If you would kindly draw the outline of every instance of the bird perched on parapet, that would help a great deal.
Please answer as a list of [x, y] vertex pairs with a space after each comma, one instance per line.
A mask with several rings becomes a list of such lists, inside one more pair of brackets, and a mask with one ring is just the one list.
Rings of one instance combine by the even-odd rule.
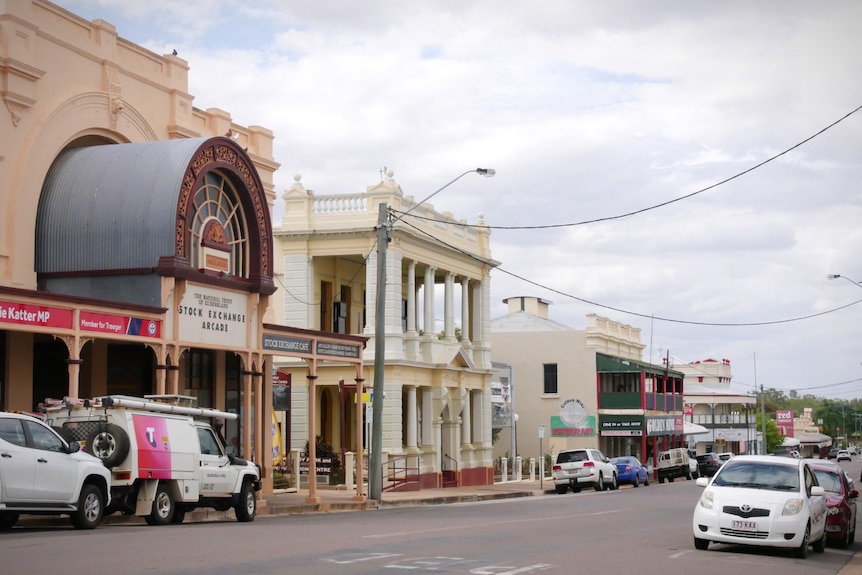
[[175, 49], [172, 50], [172, 55], [177, 56], [178, 54], [177, 50]]

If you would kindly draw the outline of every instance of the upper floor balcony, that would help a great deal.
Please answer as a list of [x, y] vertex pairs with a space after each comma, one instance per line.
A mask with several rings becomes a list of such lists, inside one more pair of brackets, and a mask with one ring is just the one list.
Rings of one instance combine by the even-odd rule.
[[605, 393], [600, 393], [599, 402], [599, 409], [643, 409], [653, 411], [683, 411], [683, 396], [667, 393], [646, 393], [642, 399], [641, 394], [636, 392], [609, 392]]

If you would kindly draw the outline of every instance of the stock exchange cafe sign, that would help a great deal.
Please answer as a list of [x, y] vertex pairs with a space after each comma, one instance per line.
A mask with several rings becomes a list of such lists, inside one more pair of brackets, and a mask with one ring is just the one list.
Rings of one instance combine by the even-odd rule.
[[360, 357], [361, 347], [357, 345], [323, 341], [313, 341], [312, 339], [271, 334], [263, 334], [262, 349], [287, 355], [296, 354], [310, 354], [314, 343], [314, 351], [316, 355], [334, 358], [341, 358], [356, 359]]

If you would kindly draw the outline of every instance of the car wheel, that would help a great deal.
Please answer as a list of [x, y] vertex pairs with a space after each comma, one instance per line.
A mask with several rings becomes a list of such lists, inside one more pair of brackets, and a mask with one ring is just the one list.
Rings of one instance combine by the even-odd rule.
[[4, 513], [0, 513], [0, 531], [4, 531], [12, 529], [16, 523], [20, 515], [16, 513], [10, 513], [6, 512]]
[[603, 475], [600, 471], [597, 483], [595, 483], [594, 487], [595, 491], [603, 491], [605, 487], [604, 484]]
[[649, 486], [650, 482], [649, 481], [649, 474], [648, 472], [645, 476], [644, 483], [643, 481], [644, 486]]
[[659, 475], [658, 480], [660, 484], [663, 484], [665, 478], [663, 476]]
[[573, 493], [579, 493], [581, 490], [580, 484], [576, 482], [571, 484], [571, 488]]
[[249, 522], [253, 521], [256, 515], [256, 494], [252, 486], [252, 481], [245, 480], [243, 484], [238, 501], [235, 507], [235, 514], [239, 522]]
[[695, 537], [694, 540], [694, 544], [696, 549], [699, 550], [707, 550], [709, 545], [709, 541], [704, 539], [702, 539]]
[[633, 483], [633, 487], [635, 488], [638, 488], [640, 483], [640, 481], [638, 476], [636, 473], [635, 478]]
[[173, 516], [171, 520], [171, 524], [182, 524], [186, 513], [186, 509], [180, 505], [176, 505], [174, 511]]
[[127, 433], [119, 426], [115, 424], [108, 424], [104, 426], [100, 425], [92, 432], [88, 435], [86, 445], [86, 451], [102, 460], [105, 466], [110, 468], [119, 464], [126, 459], [129, 451], [130, 443]]
[[166, 525], [170, 523], [173, 517], [175, 509], [175, 503], [168, 489], [164, 485], [160, 483], [157, 489], [153, 503], [151, 513], [144, 518], [149, 525]]
[[851, 538], [851, 534], [849, 522], [844, 527], [844, 532], [843, 537], [839, 545], [842, 548], [846, 548], [852, 543]]
[[564, 485], [555, 485], [555, 490], [557, 494], [564, 494], [568, 491], [568, 486]]
[[849, 539], [849, 543], [852, 544], [855, 542], [855, 524], [854, 524], [850, 533]]
[[612, 478], [612, 482], [610, 483], [609, 488], [612, 490], [617, 490], [619, 487], [619, 485], [616, 474], [613, 474]]
[[826, 537], [825, 524], [821, 536], [817, 541], [813, 543], [813, 550], [818, 553], [824, 553], [826, 546]]
[[806, 527], [806, 528], [801, 545], [796, 549], [795, 554], [797, 558], [803, 559], [807, 558], [808, 554], [808, 550], [810, 543], [810, 522]]
[[78, 529], [93, 529], [97, 527], [102, 519], [104, 511], [104, 497], [101, 491], [93, 484], [83, 486], [79, 497], [77, 510], [70, 516], [73, 526]]

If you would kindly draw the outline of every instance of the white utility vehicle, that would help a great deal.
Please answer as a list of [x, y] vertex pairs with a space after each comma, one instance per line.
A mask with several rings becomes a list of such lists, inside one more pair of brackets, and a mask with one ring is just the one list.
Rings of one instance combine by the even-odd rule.
[[109, 487], [110, 473], [99, 460], [81, 451], [78, 443], [68, 443], [40, 419], [26, 414], [0, 412], [0, 531], [12, 529], [21, 514], [52, 515], [69, 515], [73, 525], [80, 529], [92, 529], [99, 525], [110, 499]]
[[48, 424], [70, 441], [79, 441], [85, 450], [99, 458], [111, 472], [111, 504], [107, 511], [142, 516], [152, 525], [181, 523], [187, 512], [199, 507], [210, 507], [223, 511], [233, 508], [238, 521], [246, 522], [255, 519], [257, 494], [261, 487], [259, 467], [226, 452], [220, 433], [202, 418], [218, 420], [235, 419], [237, 414], [193, 406], [196, 398], [176, 395], [146, 396], [142, 398], [115, 395], [86, 400], [47, 401], [43, 406]]

